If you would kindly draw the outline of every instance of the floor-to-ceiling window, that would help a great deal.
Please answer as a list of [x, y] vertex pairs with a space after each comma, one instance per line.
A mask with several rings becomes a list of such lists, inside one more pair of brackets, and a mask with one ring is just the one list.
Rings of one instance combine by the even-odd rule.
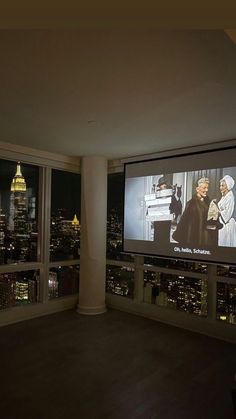
[[52, 170], [51, 197], [51, 210], [50, 233], [50, 265], [48, 287], [48, 294], [51, 299], [77, 293], [79, 289], [79, 268], [80, 240], [80, 195], [81, 183], [79, 174], [64, 171]]
[[47, 153], [31, 154], [27, 155], [24, 148], [24, 153], [18, 153], [4, 150], [4, 158], [0, 158], [0, 306], [1, 314], [0, 323], [9, 322], [43, 313], [44, 309], [50, 313], [53, 301], [59, 297], [67, 298], [78, 294], [79, 284], [80, 216], [80, 184], [79, 159], [71, 159], [72, 163], [60, 155], [58, 161], [56, 155], [49, 159]]
[[40, 261], [39, 231], [39, 167], [20, 162], [1, 159], [0, 162], [0, 309], [4, 309], [24, 304], [35, 303], [39, 302], [40, 288], [39, 271], [36, 266], [34, 270], [29, 265]]
[[126, 297], [133, 298], [134, 294], [134, 256], [126, 254], [122, 252], [122, 240], [123, 218], [123, 172], [118, 173], [113, 173], [108, 175], [108, 189], [107, 212], [107, 266], [106, 289], [107, 292], [119, 295]]

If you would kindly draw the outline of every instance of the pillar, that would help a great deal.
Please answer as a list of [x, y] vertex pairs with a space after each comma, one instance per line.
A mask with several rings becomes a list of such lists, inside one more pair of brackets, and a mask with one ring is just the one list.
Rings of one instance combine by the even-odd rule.
[[104, 313], [106, 311], [105, 300], [106, 258], [106, 233], [107, 211], [107, 160], [102, 157], [92, 156], [82, 157], [81, 183], [81, 234], [80, 257], [80, 279], [78, 313], [91, 315]]

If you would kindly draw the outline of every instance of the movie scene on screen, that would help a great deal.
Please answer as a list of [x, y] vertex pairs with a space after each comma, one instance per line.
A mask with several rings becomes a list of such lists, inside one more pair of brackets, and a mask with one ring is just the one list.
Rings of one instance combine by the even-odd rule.
[[170, 257], [215, 261], [222, 261], [230, 263], [236, 263], [235, 257], [236, 249], [236, 167], [231, 167], [203, 169], [172, 173], [161, 173], [144, 176], [134, 176], [126, 177], [125, 182], [124, 238], [124, 250]]

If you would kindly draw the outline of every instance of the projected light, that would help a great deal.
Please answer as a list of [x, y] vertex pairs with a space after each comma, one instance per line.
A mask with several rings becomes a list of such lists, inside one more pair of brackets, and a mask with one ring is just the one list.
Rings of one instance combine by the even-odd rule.
[[125, 164], [125, 192], [123, 248], [125, 252], [153, 255], [163, 257], [189, 259], [210, 262], [236, 264], [236, 186], [236, 147], [228, 147], [222, 149], [194, 153], [129, 163]]

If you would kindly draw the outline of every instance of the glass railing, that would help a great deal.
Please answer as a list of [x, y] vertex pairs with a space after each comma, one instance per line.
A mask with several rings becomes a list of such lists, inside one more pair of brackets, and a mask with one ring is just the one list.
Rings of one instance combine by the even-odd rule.
[[6, 273], [0, 273], [0, 309], [5, 309], [19, 305], [24, 305], [39, 302], [40, 285], [39, 276], [39, 272], [36, 270], [31, 270], [29, 271], [16, 272]]
[[72, 265], [70, 266], [59, 266], [50, 268], [49, 274], [48, 289], [48, 298], [51, 300], [59, 297], [63, 297], [74, 294], [77, 294], [79, 290], [79, 277], [80, 269], [79, 265]]
[[217, 282], [217, 288], [216, 311], [216, 318], [221, 321], [225, 321], [227, 323], [236, 324], [236, 282], [235, 284], [223, 282]]
[[144, 275], [143, 301], [146, 303], [155, 304], [159, 306], [170, 308], [201, 316], [207, 316], [207, 280], [203, 278], [199, 279], [186, 276], [162, 273], [145, 270]]
[[106, 268], [106, 292], [126, 297], [133, 298], [134, 292], [134, 268], [127, 266], [116, 266], [109, 264]]

